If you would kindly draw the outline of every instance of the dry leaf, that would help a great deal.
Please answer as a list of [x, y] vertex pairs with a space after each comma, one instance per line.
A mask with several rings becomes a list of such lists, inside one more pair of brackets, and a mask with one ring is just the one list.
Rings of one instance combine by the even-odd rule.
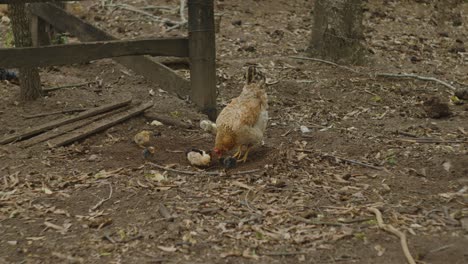
[[383, 255], [385, 253], [386, 249], [380, 245], [378, 245], [378, 244], [374, 246], [374, 248], [377, 252], [377, 254], [379, 257]]
[[172, 246], [167, 247], [165, 246], [156, 246], [163, 251], [168, 252], [174, 252], [178, 249], [176, 247]]

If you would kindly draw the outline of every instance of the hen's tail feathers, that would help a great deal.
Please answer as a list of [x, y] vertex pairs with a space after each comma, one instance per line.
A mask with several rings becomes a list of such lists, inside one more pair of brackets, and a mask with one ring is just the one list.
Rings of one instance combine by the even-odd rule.
[[261, 84], [265, 83], [266, 77], [265, 79], [265, 75], [254, 65], [249, 65], [251, 66], [248, 66], [246, 74], [246, 80], [247, 84], [255, 83], [259, 83]]

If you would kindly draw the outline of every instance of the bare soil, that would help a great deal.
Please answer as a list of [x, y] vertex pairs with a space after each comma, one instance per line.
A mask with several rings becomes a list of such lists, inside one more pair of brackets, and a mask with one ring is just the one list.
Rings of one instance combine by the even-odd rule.
[[[384, 221], [407, 234], [410, 251], [419, 263], [468, 263], [468, 209], [467, 101], [456, 105], [450, 100], [454, 92], [439, 83], [408, 79], [373, 77], [375, 72], [410, 73], [444, 80], [457, 87], [468, 87], [468, 54], [463, 49], [468, 39], [468, 3], [461, 4], [462, 26], [455, 26], [451, 19], [444, 24], [437, 23], [437, 11], [431, 1], [367, 1], [365, 17], [366, 39], [370, 54], [367, 66], [350, 66], [363, 75], [322, 63], [292, 59], [287, 56], [303, 56], [309, 39], [312, 1], [216, 1], [216, 12], [223, 14], [217, 39], [217, 71], [220, 109], [241, 91], [244, 66], [248, 63], [258, 63], [268, 76], [269, 111], [271, 117], [264, 145], [253, 150], [248, 161], [225, 173], [218, 164], [207, 171], [222, 171], [221, 175], [191, 175], [162, 170], [152, 166], [150, 162], [184, 171], [197, 171], [185, 161], [184, 151], [193, 146], [207, 150], [213, 147], [214, 137], [197, 128], [199, 121], [205, 119], [190, 102], [167, 93], [109, 59], [84, 64], [40, 69], [44, 87], [93, 82], [83, 87], [58, 90], [35, 102], [17, 102], [18, 86], [4, 82], [0, 83], [0, 137], [6, 136], [60, 117], [50, 116], [29, 119], [24, 116], [61, 109], [90, 108], [130, 97], [137, 101], [154, 100], [155, 106], [150, 110], [193, 125], [192, 129], [167, 126], [150, 126], [151, 119], [140, 116], [69, 146], [50, 150], [45, 144], [22, 149], [13, 144], [0, 147], [0, 263], [290, 263], [406, 263], [399, 239], [378, 228], [375, 217], [367, 208], [376, 207], [383, 213]], [[186, 27], [165, 32], [171, 26], [152, 21], [149, 17], [128, 10], [101, 5], [101, 1], [83, 1], [83, 6], [73, 5], [71, 11], [120, 38], [186, 35]], [[178, 1], [158, 0], [118, 1], [140, 9], [149, 5], [166, 6], [171, 9], [145, 9], [155, 15], [179, 22]], [[154, 131], [156, 152], [149, 162], [143, 158], [142, 149], [133, 143], [133, 135], [145, 129]], [[450, 116], [431, 119], [433, 109], [423, 104], [435, 96], [450, 109]], [[445, 143], [416, 143], [418, 138], [431, 138]], [[337, 157], [372, 165], [382, 170], [343, 161]], [[242, 175], [232, 173], [255, 169], [259, 171]], [[181, 75], [188, 76], [188, 69], [177, 69]], [[307, 126], [311, 132], [301, 133], [300, 126]], [[0, 29], [4, 37], [7, 27], [4, 22]]]

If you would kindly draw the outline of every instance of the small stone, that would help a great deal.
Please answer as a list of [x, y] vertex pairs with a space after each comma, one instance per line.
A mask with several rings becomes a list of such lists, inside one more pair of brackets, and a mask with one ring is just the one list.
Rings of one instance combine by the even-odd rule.
[[300, 125], [300, 129], [302, 133], [310, 133], [311, 132], [309, 128], [307, 127], [302, 125], [301, 127]]
[[88, 161], [93, 162], [98, 160], [98, 156], [95, 154], [93, 154], [89, 156]]
[[163, 126], [163, 122], [162, 124], [161, 122], [157, 120], [153, 120], [151, 123], [152, 126]]
[[240, 20], [235, 20], [231, 22], [233, 24], [231, 25], [238, 26], [242, 25], [242, 21]]

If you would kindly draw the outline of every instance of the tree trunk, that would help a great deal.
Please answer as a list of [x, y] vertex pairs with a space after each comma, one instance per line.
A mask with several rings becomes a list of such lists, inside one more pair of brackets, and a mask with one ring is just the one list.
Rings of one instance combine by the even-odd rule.
[[312, 34], [308, 50], [310, 55], [317, 56], [337, 62], [348, 64], [359, 64], [363, 62], [365, 54], [365, 49], [362, 20], [363, 18], [362, 0], [315, 0], [314, 9], [312, 15], [313, 25], [312, 30]]
[[[15, 47], [27, 47], [32, 46], [32, 41], [30, 27], [29, 14], [27, 14], [26, 7], [25, 3], [16, 3], [9, 6], [12, 22], [13, 33], [15, 40]], [[20, 100], [33, 100], [38, 98], [42, 95], [40, 79], [38, 69], [34, 67], [19, 68], [20, 92]]]

